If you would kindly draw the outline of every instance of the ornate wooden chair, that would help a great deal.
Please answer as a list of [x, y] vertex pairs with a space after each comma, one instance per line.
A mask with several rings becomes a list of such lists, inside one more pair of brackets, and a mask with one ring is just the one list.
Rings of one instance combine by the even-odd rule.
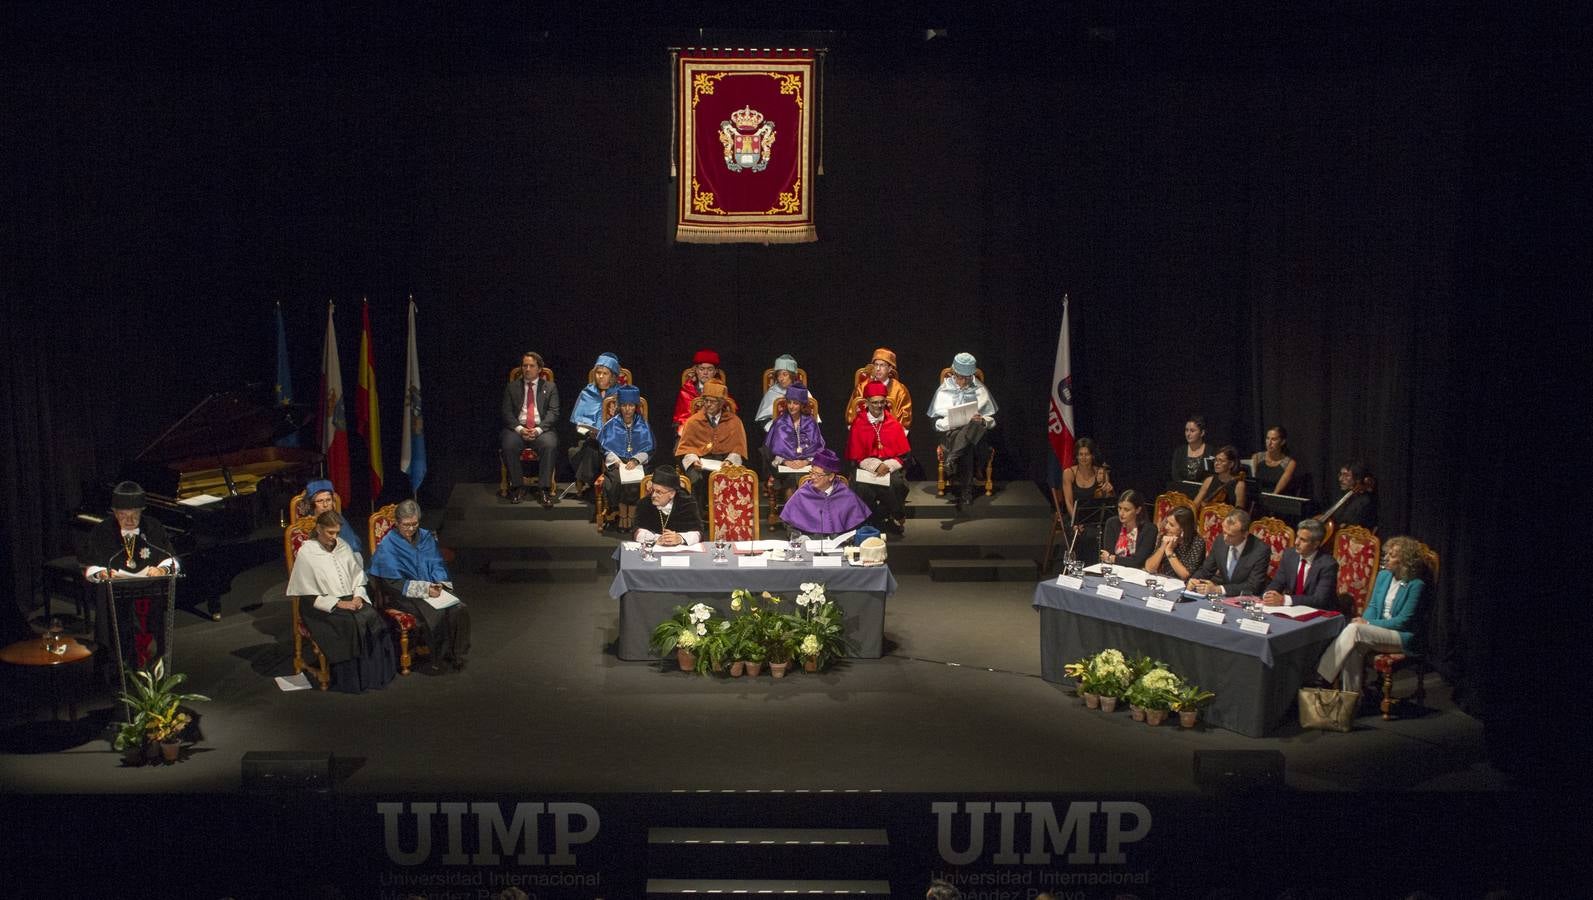
[[760, 523], [758, 512], [758, 478], [756, 472], [748, 467], [727, 465], [709, 475], [707, 483], [707, 522], [711, 538], [732, 541], [754, 541], [759, 539]]
[[1231, 505], [1223, 503], [1208, 503], [1198, 508], [1196, 515], [1196, 525], [1198, 534], [1205, 540], [1208, 550], [1213, 547], [1222, 537], [1222, 522], [1234, 509]]
[[[771, 469], [765, 485], [770, 499], [769, 523], [772, 527], [778, 520], [778, 508], [789, 495], [781, 493], [777, 488], [777, 472]], [[819, 414], [817, 399], [810, 393], [805, 409], [806, 414], [813, 416], [817, 422]], [[782, 410], [777, 410], [775, 419], [784, 414]]]
[[1271, 550], [1268, 574], [1269, 579], [1275, 575], [1283, 552], [1293, 546], [1296, 535], [1295, 530], [1291, 528], [1283, 521], [1274, 517], [1262, 517], [1252, 521], [1249, 533], [1268, 544]]
[[[844, 415], [848, 426], [864, 408], [862, 391], [870, 375], [870, 366], [865, 366], [857, 369], [854, 375], [854, 386]], [[904, 419], [902, 410], [894, 401], [890, 407], [891, 412], [896, 416], [905, 429], [909, 428], [911, 420], [910, 414]], [[899, 371], [894, 380], [900, 380]]]
[[1172, 491], [1158, 495], [1155, 499], [1154, 504], [1155, 521], [1159, 525], [1175, 508], [1182, 507], [1190, 509], [1192, 514], [1196, 512], [1196, 508], [1191, 498], [1182, 492]]
[[[1380, 708], [1384, 720], [1391, 720], [1396, 702], [1393, 697], [1393, 678], [1396, 672], [1408, 668], [1414, 671], [1416, 683], [1412, 698], [1418, 705], [1425, 704], [1425, 676], [1432, 667], [1425, 655], [1407, 652], [1377, 654], [1371, 657], [1372, 668], [1380, 675], [1382, 694]], [[1439, 554], [1424, 544], [1419, 544], [1419, 552], [1427, 570], [1428, 578], [1424, 591], [1428, 593], [1425, 603], [1434, 603], [1439, 576], [1440, 562]]]
[[[937, 444], [936, 450], [937, 468], [937, 496], [944, 496], [946, 488], [946, 483], [944, 448]], [[993, 474], [994, 448], [990, 446], [985, 468], [984, 487], [986, 496], [993, 495]], [[949, 366], [941, 369], [939, 384], [944, 383], [945, 379], [951, 376], [952, 370]], [[984, 374], [981, 368], [976, 368], [975, 377], [983, 384]]]
[[[293, 637], [293, 658], [294, 674], [298, 674], [310, 667], [305, 663], [304, 650], [307, 644], [316, 661], [314, 669], [321, 691], [329, 690], [330, 668], [325, 655], [315, 642], [300, 613], [300, 597], [289, 596]], [[298, 551], [304, 542], [314, 539], [315, 521], [312, 517], [299, 517], [285, 529], [283, 538], [285, 567], [290, 574]]]
[[1369, 599], [1378, 573], [1381, 545], [1380, 538], [1361, 526], [1347, 526], [1338, 530], [1332, 542], [1331, 554], [1339, 566], [1337, 589], [1342, 612], [1358, 615], [1363, 611]]
[[[521, 461], [525, 468], [521, 487], [530, 487], [534, 480], [539, 480], [540, 476], [533, 473], [528, 464], [538, 462], [540, 456], [533, 446], [526, 446], [521, 452]], [[500, 460], [500, 485], [498, 493], [500, 497], [508, 495], [507, 471]], [[553, 370], [544, 366], [540, 372], [540, 378], [549, 382], [555, 381]], [[507, 381], [512, 382], [521, 377], [521, 366], [515, 366], [509, 372]], [[553, 485], [542, 486], [549, 493], [557, 492], [557, 482], [555, 473]]]
[[[594, 520], [597, 530], [601, 533], [610, 520], [619, 519], [622, 528], [634, 513], [633, 505], [628, 511], [623, 508], [629, 504], [621, 504], [621, 509], [610, 509], [603, 488], [606, 481], [606, 471], [599, 473], [594, 481], [595, 513]], [[609, 419], [618, 414], [618, 402], [615, 396], [604, 397], [600, 418], [601, 422], [606, 423]], [[646, 396], [640, 398], [637, 414], [642, 421], [648, 421], [649, 413], [649, 405]], [[655, 453], [657, 449], [655, 440]]]
[[[409, 675], [414, 657], [430, 655], [429, 645], [420, 643], [411, 651], [411, 632], [422, 625], [417, 617], [397, 606], [379, 581], [372, 577], [367, 580], [374, 605], [392, 624], [398, 645], [401, 675]], [[372, 513], [368, 521], [368, 546], [373, 557], [380, 542], [390, 534], [396, 526], [396, 504], [388, 504]]]

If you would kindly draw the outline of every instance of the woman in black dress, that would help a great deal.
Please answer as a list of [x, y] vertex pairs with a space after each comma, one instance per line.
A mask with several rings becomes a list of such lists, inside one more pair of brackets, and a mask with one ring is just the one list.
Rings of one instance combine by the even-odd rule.
[[1171, 488], [1179, 489], [1185, 481], [1199, 481], [1212, 472], [1212, 461], [1206, 442], [1206, 426], [1203, 416], [1190, 416], [1184, 423], [1185, 444], [1173, 450], [1171, 469]]
[[1267, 429], [1265, 439], [1265, 450], [1252, 455], [1252, 464], [1256, 485], [1260, 492], [1284, 494], [1292, 481], [1298, 463], [1289, 453], [1287, 430], [1275, 424]]
[[1206, 478], [1194, 499], [1196, 507], [1206, 503], [1229, 503], [1237, 508], [1248, 510], [1249, 499], [1243, 471], [1236, 448], [1229, 444], [1220, 449], [1214, 458], [1214, 473]]

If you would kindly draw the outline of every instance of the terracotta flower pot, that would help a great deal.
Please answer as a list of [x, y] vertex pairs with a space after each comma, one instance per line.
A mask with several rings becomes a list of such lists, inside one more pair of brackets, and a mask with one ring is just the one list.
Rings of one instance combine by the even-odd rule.
[[1142, 722], [1146, 720], [1146, 710], [1137, 706], [1130, 704], [1131, 718], [1135, 721]]
[[696, 658], [689, 650], [682, 648], [677, 648], [677, 663], [681, 671], [690, 672], [695, 670], [696, 662]]
[[1101, 704], [1101, 697], [1095, 693], [1083, 692], [1082, 694], [1085, 704], [1088, 709], [1099, 709]]
[[174, 763], [178, 760], [181, 749], [181, 741], [162, 741], [159, 746], [162, 759], [167, 763]]
[[1179, 723], [1181, 728], [1193, 728], [1197, 723], [1199, 714], [1198, 710], [1186, 710], [1179, 713]]
[[737, 660], [731, 663], [729, 671], [730, 677], [741, 677], [745, 669], [745, 662], [741, 660]]
[[785, 675], [790, 664], [788, 660], [787, 662], [773, 662], [769, 663], [770, 673], [773, 678], [783, 678]]
[[808, 673], [814, 673], [818, 671], [818, 658], [815, 656], [808, 656], [803, 659], [802, 667], [804, 671]]
[[1109, 713], [1114, 712], [1118, 704], [1119, 698], [1107, 696], [1103, 695], [1100, 699], [1100, 707], [1103, 712]]
[[745, 666], [746, 676], [756, 678], [761, 674], [764, 665], [764, 661], [746, 661]]
[[1145, 720], [1147, 725], [1156, 726], [1162, 725], [1168, 716], [1168, 710], [1161, 709], [1145, 710]]

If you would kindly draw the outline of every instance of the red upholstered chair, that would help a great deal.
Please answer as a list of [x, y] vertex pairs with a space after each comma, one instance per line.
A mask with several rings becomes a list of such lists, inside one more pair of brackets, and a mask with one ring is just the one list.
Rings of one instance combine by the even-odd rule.
[[1161, 494], [1156, 497], [1154, 503], [1155, 522], [1159, 525], [1175, 508], [1182, 507], [1190, 509], [1192, 514], [1197, 510], [1191, 498], [1181, 492], [1173, 491]]
[[[303, 655], [306, 644], [316, 660], [315, 671], [320, 690], [328, 691], [330, 680], [329, 663], [301, 618], [299, 597], [290, 595], [291, 624], [293, 635], [293, 656], [294, 674], [298, 674], [308, 668]], [[298, 551], [304, 542], [314, 539], [315, 521], [312, 517], [299, 517], [284, 530], [284, 560], [286, 569], [290, 574]]]
[[[946, 488], [946, 483], [944, 448], [938, 445], [936, 449], [937, 467], [937, 496], [944, 496]], [[994, 452], [993, 447], [986, 461], [984, 483], [985, 493], [988, 497], [993, 494], [993, 468]], [[944, 383], [945, 379], [951, 376], [952, 370], [949, 366], [941, 369], [939, 384]], [[976, 368], [975, 377], [984, 384], [984, 374], [981, 368]]]
[[[409, 675], [414, 657], [429, 655], [430, 647], [423, 642], [411, 650], [411, 632], [422, 624], [417, 617], [397, 606], [378, 580], [369, 578], [368, 585], [375, 606], [392, 624], [398, 646], [401, 675]], [[376, 510], [368, 519], [368, 546], [373, 557], [381, 541], [389, 535], [396, 526], [396, 504], [389, 504]]]
[[[606, 480], [606, 470], [598, 475], [594, 482], [595, 511], [594, 520], [597, 530], [601, 533], [610, 520], [619, 519], [622, 530], [630, 519], [629, 515], [622, 516], [622, 510], [610, 509], [603, 490]], [[618, 402], [616, 397], [611, 395], [604, 398], [599, 420], [604, 423], [618, 413]], [[637, 414], [642, 421], [648, 421], [649, 407], [646, 396], [640, 398]], [[628, 378], [628, 370], [622, 370]], [[634, 514], [633, 506], [629, 513]]]
[[1360, 615], [1366, 607], [1378, 573], [1381, 547], [1380, 538], [1361, 526], [1348, 526], [1338, 530], [1333, 539], [1331, 553], [1339, 566], [1337, 588], [1341, 611], [1351, 615]]
[[1223, 503], [1209, 503], [1200, 507], [1197, 511], [1196, 519], [1197, 531], [1205, 541], [1208, 549], [1216, 546], [1216, 542], [1222, 539], [1222, 522], [1234, 509], [1231, 505]]
[[[1396, 672], [1408, 668], [1414, 670], [1416, 682], [1413, 698], [1419, 706], [1425, 702], [1424, 678], [1431, 666], [1425, 656], [1407, 652], [1377, 654], [1371, 657], [1371, 665], [1380, 676], [1382, 693], [1380, 708], [1383, 718], [1388, 721], [1394, 718], [1393, 678]], [[1427, 595], [1426, 603], [1433, 602], [1438, 581], [1440, 564], [1439, 554], [1424, 544], [1419, 544], [1419, 551], [1427, 572], [1425, 591]]]
[[1283, 521], [1274, 517], [1264, 517], [1253, 520], [1248, 533], [1268, 544], [1271, 550], [1268, 574], [1269, 579], [1275, 575], [1283, 552], [1293, 546], [1296, 535], [1295, 530], [1291, 528]]
[[[535, 480], [539, 480], [540, 476], [533, 473], [533, 468], [529, 465], [539, 461], [539, 455], [533, 446], [528, 445], [521, 452], [521, 461], [524, 466], [523, 487], [530, 487]], [[500, 460], [500, 481], [499, 496], [507, 496], [508, 492], [507, 471]], [[549, 382], [555, 381], [553, 371], [549, 368], [543, 367], [540, 372], [540, 378]], [[521, 377], [521, 366], [515, 366], [509, 372], [507, 381], [512, 382]], [[556, 474], [552, 485], [542, 486], [548, 493], [555, 493], [557, 489]]]
[[758, 490], [758, 478], [755, 471], [747, 467], [726, 465], [709, 475], [707, 483], [707, 521], [710, 538], [731, 541], [754, 541], [759, 539]]

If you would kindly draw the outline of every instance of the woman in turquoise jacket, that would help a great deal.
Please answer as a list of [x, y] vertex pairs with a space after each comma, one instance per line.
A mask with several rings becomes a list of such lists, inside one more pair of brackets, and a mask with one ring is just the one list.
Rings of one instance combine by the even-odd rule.
[[1419, 649], [1423, 622], [1422, 605], [1425, 583], [1422, 579], [1423, 565], [1418, 542], [1411, 537], [1393, 537], [1383, 544], [1383, 571], [1379, 572], [1362, 616], [1353, 619], [1320, 657], [1317, 672], [1328, 683], [1342, 676], [1342, 690], [1359, 692], [1362, 686], [1365, 657], [1368, 653], [1415, 651]]

